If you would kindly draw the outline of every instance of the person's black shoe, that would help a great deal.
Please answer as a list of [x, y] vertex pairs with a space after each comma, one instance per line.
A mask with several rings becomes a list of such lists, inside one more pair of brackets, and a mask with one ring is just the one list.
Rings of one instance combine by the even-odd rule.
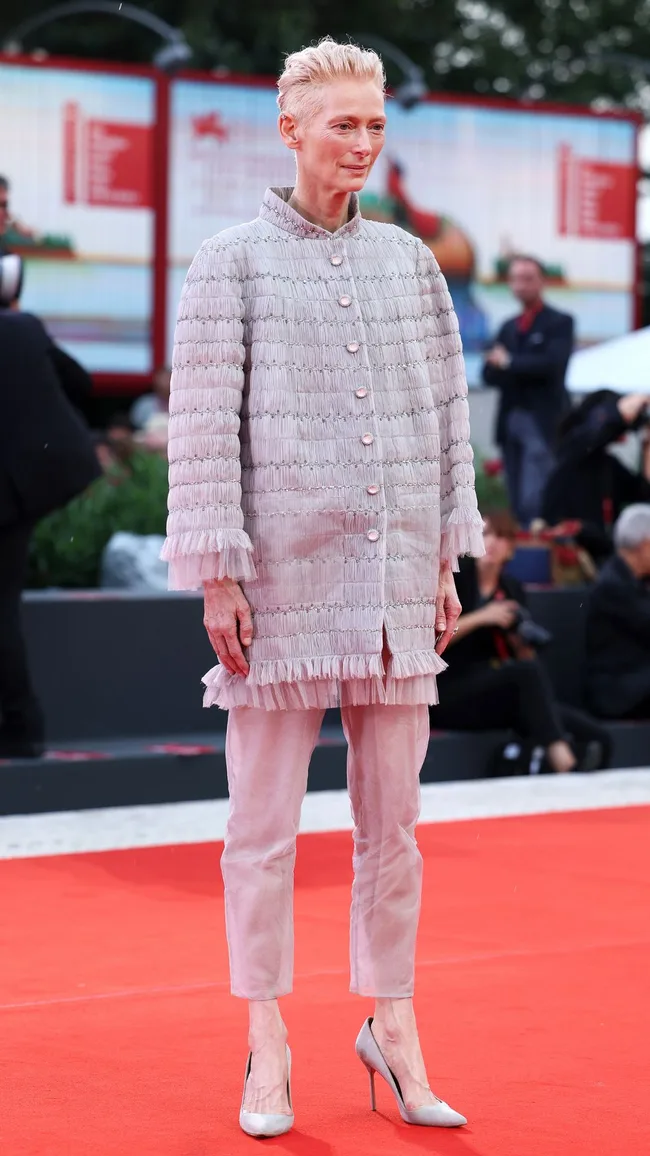
[[5, 735], [0, 727], [0, 759], [34, 759], [42, 757], [44, 750], [44, 743], [40, 740], [34, 740], [24, 737]]
[[40, 705], [36, 699], [32, 699], [18, 707], [6, 711], [0, 725], [0, 759], [35, 759], [43, 756], [45, 734], [44, 717]]
[[602, 743], [598, 740], [591, 740], [580, 745], [580, 750], [574, 747], [578, 760], [576, 767], [576, 771], [586, 773], [590, 773], [602, 769], [605, 765], [606, 761]]

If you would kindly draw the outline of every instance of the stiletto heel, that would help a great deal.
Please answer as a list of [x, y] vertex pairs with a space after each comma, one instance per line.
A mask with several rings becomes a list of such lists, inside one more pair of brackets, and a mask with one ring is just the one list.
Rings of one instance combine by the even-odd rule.
[[394, 1095], [402, 1118], [406, 1123], [424, 1126], [457, 1127], [467, 1123], [467, 1119], [443, 1101], [415, 1109], [408, 1109], [405, 1104], [399, 1084], [388, 1066], [371, 1030], [372, 1020], [370, 1017], [364, 1024], [357, 1039], [355, 1049], [357, 1055], [368, 1071], [371, 1085], [371, 1102], [372, 1110], [376, 1110], [375, 1088], [375, 1073], [379, 1074], [385, 1081]]
[[375, 1076], [374, 1068], [367, 1068], [370, 1085], [370, 1094], [371, 1110], [376, 1112]]
[[262, 1138], [279, 1136], [290, 1131], [294, 1123], [291, 1092], [291, 1051], [286, 1045], [287, 1067], [287, 1094], [289, 1106], [291, 1110], [289, 1114], [276, 1114], [249, 1112], [244, 1109], [244, 1104], [247, 1081], [251, 1072], [252, 1052], [248, 1056], [245, 1073], [244, 1086], [239, 1121], [241, 1129], [248, 1135], [258, 1138]]

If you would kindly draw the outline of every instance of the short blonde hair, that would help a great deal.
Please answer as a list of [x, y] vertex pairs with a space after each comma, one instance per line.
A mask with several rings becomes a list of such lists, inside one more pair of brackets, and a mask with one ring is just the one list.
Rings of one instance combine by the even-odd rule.
[[386, 80], [382, 60], [375, 51], [362, 48], [352, 43], [338, 43], [329, 36], [316, 43], [286, 56], [284, 69], [277, 82], [278, 90], [277, 102], [281, 113], [295, 118], [301, 114], [308, 117], [312, 116], [318, 107], [319, 87], [337, 79], [355, 79], [373, 81], [384, 94]]

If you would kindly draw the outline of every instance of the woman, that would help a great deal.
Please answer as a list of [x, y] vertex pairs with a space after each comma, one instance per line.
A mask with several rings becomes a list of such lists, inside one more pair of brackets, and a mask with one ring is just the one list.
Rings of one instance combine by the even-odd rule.
[[279, 82], [279, 134], [298, 162], [295, 189], [268, 189], [257, 220], [225, 231], [203, 245], [186, 278], [176, 334], [170, 408], [170, 515], [165, 553], [174, 587], [205, 589], [205, 624], [221, 664], [207, 674], [205, 702], [229, 709], [227, 754], [231, 808], [222, 862], [233, 993], [249, 1000], [251, 1036], [240, 1125], [252, 1135], [280, 1134], [292, 1126], [288, 1050], [277, 998], [292, 990], [292, 896], [295, 843], [310, 758], [325, 708], [340, 705], [349, 748], [349, 780], [355, 823], [351, 943], [352, 991], [376, 998], [375, 1018], [364, 1025], [356, 1047], [366, 1067], [389, 1080], [405, 1119], [428, 1125], [465, 1123], [428, 1088], [412, 1005], [415, 941], [420, 901], [421, 859], [413, 836], [419, 808], [419, 773], [429, 741], [428, 704], [437, 701], [436, 676], [460, 611], [451, 572], [459, 554], [482, 552], [481, 520], [477, 511], [461, 346], [451, 301], [433, 256], [417, 239], [394, 226], [362, 220], [357, 198], [384, 144], [384, 72], [377, 54], [328, 40], [290, 56]]
[[[432, 721], [436, 728], [465, 730], [512, 729], [535, 746], [543, 747], [552, 771], [563, 772], [605, 765], [609, 757], [611, 741], [605, 729], [581, 711], [557, 704], [547, 672], [518, 630], [518, 625], [527, 612], [524, 590], [516, 580], [504, 573], [504, 567], [513, 556], [517, 526], [512, 516], [503, 511], [485, 514], [485, 555], [475, 562], [469, 558], [462, 563], [455, 583], [463, 609], [452, 644], [441, 704], [432, 713]], [[580, 760], [569, 740], [569, 736], [584, 749]]]

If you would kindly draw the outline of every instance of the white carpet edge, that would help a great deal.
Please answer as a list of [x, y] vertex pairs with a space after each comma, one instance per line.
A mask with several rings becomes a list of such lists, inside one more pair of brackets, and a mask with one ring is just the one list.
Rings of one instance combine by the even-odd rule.
[[[26, 858], [210, 842], [222, 840], [228, 811], [228, 800], [209, 801], [0, 817], [0, 859]], [[422, 786], [421, 824], [646, 805], [650, 805], [650, 768], [602, 772], [594, 775], [550, 776], [428, 784]], [[301, 832], [308, 833], [353, 829], [347, 792], [308, 792], [303, 806]]]

